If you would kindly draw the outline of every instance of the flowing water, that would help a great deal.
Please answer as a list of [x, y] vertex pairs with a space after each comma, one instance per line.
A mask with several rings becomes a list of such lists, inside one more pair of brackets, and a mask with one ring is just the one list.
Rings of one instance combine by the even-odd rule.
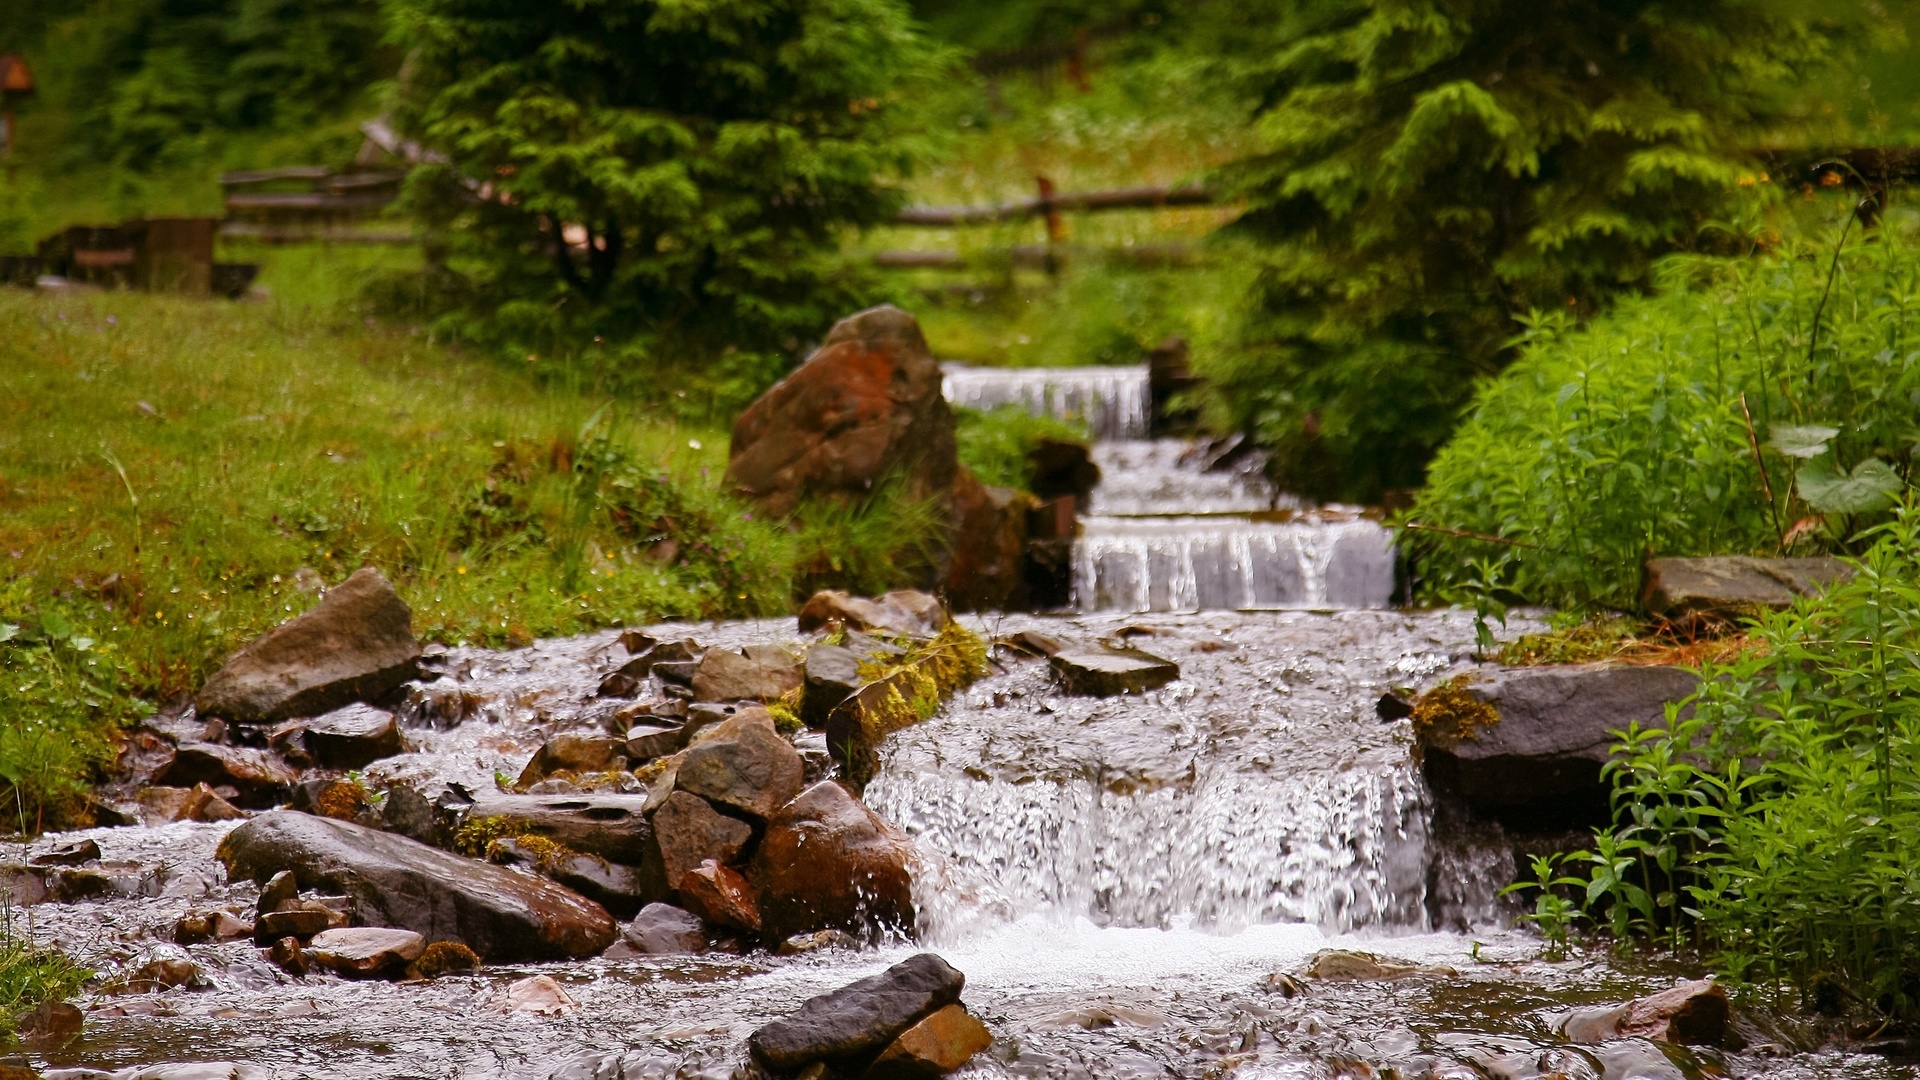
[[[86, 1028], [72, 1044], [34, 1051], [35, 1064], [78, 1077], [176, 1062], [238, 1062], [257, 1078], [728, 1078], [742, 1068], [747, 1034], [808, 998], [931, 947], [967, 974], [966, 1002], [996, 1038], [960, 1075], [970, 1078], [1370, 1080], [1680, 1080], [1717, 1075], [1789, 1080], [1916, 1080], [1920, 1072], [1874, 1058], [1808, 1051], [1792, 1023], [1758, 1019], [1744, 1054], [1696, 1053], [1633, 1040], [1576, 1049], [1550, 1034], [1558, 1009], [1621, 1001], [1670, 984], [1680, 971], [1586, 955], [1550, 962], [1496, 896], [1514, 866], [1501, 846], [1436, 836], [1406, 721], [1381, 722], [1373, 706], [1384, 689], [1430, 682], [1471, 663], [1472, 620], [1464, 613], [1382, 611], [1393, 576], [1382, 532], [1364, 519], [1289, 505], [1246, 466], [1211, 466], [1192, 446], [1116, 439], [1100, 446], [1103, 482], [1081, 541], [1083, 614], [972, 619], [983, 635], [1033, 630], [1078, 642], [1125, 641], [1180, 663], [1181, 679], [1146, 695], [1098, 700], [1061, 695], [1041, 662], [999, 649], [993, 672], [888, 744], [866, 799], [914, 840], [921, 941], [792, 957], [716, 955], [498, 967], [411, 985], [284, 975], [247, 942], [190, 946], [199, 985], [150, 994], [110, 994], [111, 979], [152, 957], [186, 910], [251, 909], [256, 887], [226, 882], [212, 852], [230, 825], [180, 823], [43, 837], [20, 854], [91, 836], [131, 896], [13, 910], [14, 928], [70, 950], [104, 975], [85, 998]], [[516, 773], [545, 738], [565, 731], [599, 731], [616, 703], [593, 696], [599, 677], [624, 658], [611, 631], [504, 653], [458, 647], [435, 661], [439, 679], [410, 688], [410, 751], [365, 770], [370, 787], [406, 780], [431, 794], [449, 780], [479, 790]], [[1354, 948], [1427, 966], [1408, 979], [1291, 983], [1318, 950]], [[799, 639], [793, 619], [655, 627], [655, 635], [729, 647]], [[503, 987], [535, 971], [558, 979], [580, 1007], [565, 1017], [502, 1012]], [[992, 401], [991, 381], [949, 378], [955, 400]]]

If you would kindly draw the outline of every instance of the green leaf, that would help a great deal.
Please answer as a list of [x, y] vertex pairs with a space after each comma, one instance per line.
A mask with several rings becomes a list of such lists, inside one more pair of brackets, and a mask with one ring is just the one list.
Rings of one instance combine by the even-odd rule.
[[1893, 506], [1905, 485], [1891, 467], [1879, 459], [1869, 459], [1856, 466], [1850, 474], [1841, 473], [1828, 462], [1814, 462], [1801, 469], [1795, 481], [1799, 496], [1815, 509], [1825, 513], [1859, 514], [1884, 510]]
[[72, 623], [58, 612], [49, 611], [42, 613], [40, 620], [42, 633], [50, 641], [64, 641], [72, 637], [74, 630]]
[[1826, 453], [1829, 449], [1828, 442], [1839, 433], [1837, 428], [1815, 425], [1801, 426], [1774, 426], [1768, 445], [1785, 456], [1804, 459], [1811, 459]]
[[12, 640], [17, 637], [20, 631], [20, 627], [16, 624], [6, 623], [0, 623], [0, 642], [4, 642]]

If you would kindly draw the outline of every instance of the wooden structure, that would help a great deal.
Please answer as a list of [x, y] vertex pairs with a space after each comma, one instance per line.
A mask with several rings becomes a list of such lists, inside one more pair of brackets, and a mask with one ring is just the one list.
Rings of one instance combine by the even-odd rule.
[[238, 296], [246, 291], [258, 269], [250, 264], [222, 264], [214, 262], [215, 218], [150, 218], [126, 222], [113, 226], [75, 226], [42, 240], [30, 270], [36, 275], [46, 274], [82, 284], [199, 296]]
[[292, 166], [274, 169], [228, 173], [221, 176], [227, 220], [220, 230], [223, 236], [255, 238], [267, 242], [297, 242], [316, 239], [373, 242], [407, 242], [412, 238], [404, 233], [361, 234], [341, 230], [343, 226], [372, 215], [394, 203], [406, 173], [393, 170], [369, 170], [339, 172], [324, 166]]

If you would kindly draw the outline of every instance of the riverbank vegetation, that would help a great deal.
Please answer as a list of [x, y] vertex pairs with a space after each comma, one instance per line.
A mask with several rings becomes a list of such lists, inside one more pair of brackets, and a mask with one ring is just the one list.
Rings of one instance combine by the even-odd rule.
[[1920, 420], [1920, 229], [1909, 215], [1895, 214], [1869, 236], [1851, 220], [1851, 206], [1833, 205], [1806, 231], [1763, 231], [1741, 238], [1750, 252], [1730, 257], [1678, 256], [1660, 264], [1656, 292], [1629, 300], [1582, 327], [1560, 311], [1537, 312], [1526, 320], [1516, 365], [1484, 387], [1453, 440], [1438, 454], [1409, 520], [1475, 535], [1418, 532], [1424, 586], [1435, 596], [1459, 599], [1475, 589], [1499, 591], [1512, 600], [1584, 611], [1636, 608], [1643, 560], [1653, 555], [1861, 553], [1867, 529], [1883, 522], [1912, 478]]
[[663, 420], [567, 380], [511, 371], [399, 328], [367, 324], [345, 309], [282, 303], [227, 305], [127, 294], [41, 296], [0, 291], [0, 665], [0, 777], [31, 826], [77, 799], [108, 754], [117, 726], [194, 687], [231, 649], [313, 602], [316, 589], [368, 564], [383, 568], [415, 610], [415, 629], [427, 639], [507, 645], [619, 623], [789, 613], [796, 596], [826, 585], [872, 592], [907, 583], [934, 526], [930, 513], [881, 492], [862, 506], [805, 508], [791, 520], [769, 520], [719, 490], [727, 433]]

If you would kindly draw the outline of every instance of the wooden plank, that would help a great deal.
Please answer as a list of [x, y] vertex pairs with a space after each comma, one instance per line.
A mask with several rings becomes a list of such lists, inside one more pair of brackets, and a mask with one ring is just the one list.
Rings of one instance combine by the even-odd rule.
[[417, 239], [411, 232], [332, 229], [318, 229], [309, 227], [264, 225], [229, 221], [221, 226], [219, 234], [222, 238], [248, 240], [271, 245], [316, 243], [338, 245], [401, 246], [416, 243]]
[[1129, 209], [1159, 209], [1169, 207], [1214, 205], [1216, 199], [1201, 185], [1171, 187], [1156, 185], [1107, 191], [1063, 192], [1044, 199], [1039, 198], [995, 205], [946, 207], [930, 206], [906, 207], [895, 217], [895, 224], [934, 227], [948, 227], [996, 222], [1063, 211], [1096, 212]]
[[289, 166], [272, 169], [224, 173], [218, 182], [225, 187], [233, 187], [295, 180], [318, 181], [325, 180], [333, 175], [333, 170], [325, 166]]
[[241, 211], [346, 212], [376, 209], [390, 204], [396, 199], [392, 192], [383, 193], [348, 195], [297, 193], [237, 193], [226, 196], [225, 205], [228, 212]]

